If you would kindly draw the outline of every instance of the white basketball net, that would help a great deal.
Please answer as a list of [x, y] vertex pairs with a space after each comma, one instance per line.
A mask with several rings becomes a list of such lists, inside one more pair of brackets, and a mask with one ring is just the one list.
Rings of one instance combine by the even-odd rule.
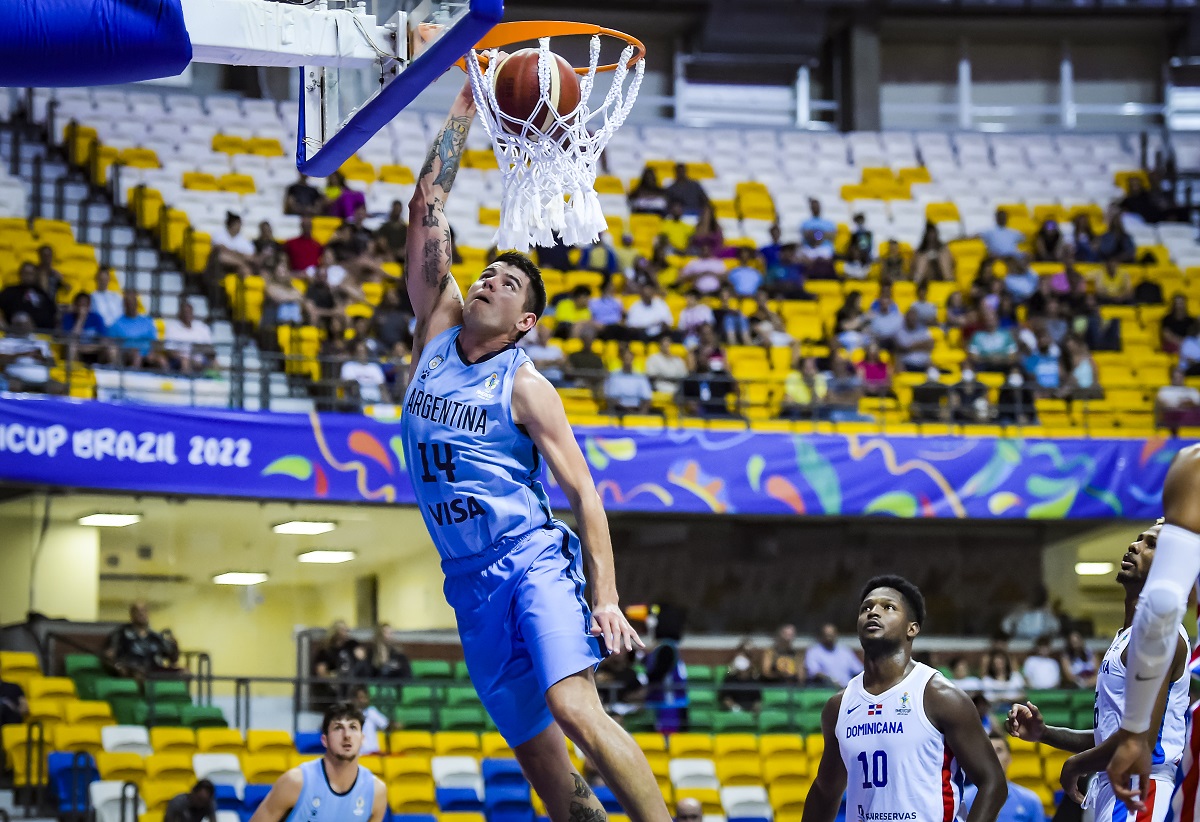
[[559, 70], [546, 37], [539, 40], [539, 76], [542, 105], [535, 108], [533, 118], [544, 121], [549, 111], [553, 118], [545, 130], [529, 121], [513, 117], [500, 110], [494, 91], [494, 75], [498, 63], [496, 51], [487, 51], [488, 68], [481, 71], [477, 54], [473, 49], [466, 60], [473, 93], [483, 126], [491, 140], [503, 178], [503, 197], [500, 209], [500, 224], [493, 241], [498, 248], [526, 251], [533, 245], [547, 247], [556, 245], [555, 232], [568, 247], [595, 242], [608, 225], [594, 188], [599, 157], [615, 131], [623, 124], [635, 101], [644, 75], [644, 59], [638, 59], [627, 89], [626, 84], [634, 46], [626, 46], [614, 70], [612, 84], [602, 103], [594, 110], [588, 107], [600, 55], [600, 36], [592, 36], [588, 72], [580, 77], [580, 103], [576, 109], [561, 116], [551, 104], [551, 71]]

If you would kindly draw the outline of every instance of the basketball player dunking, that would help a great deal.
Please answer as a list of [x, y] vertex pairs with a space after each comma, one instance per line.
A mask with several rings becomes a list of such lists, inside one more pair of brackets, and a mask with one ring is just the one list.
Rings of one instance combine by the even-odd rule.
[[1156, 700], [1153, 727], [1157, 729], [1157, 740], [1153, 753], [1152, 784], [1145, 797], [1146, 815], [1132, 813], [1119, 803], [1106, 774], [1102, 773], [1089, 793], [1093, 798], [1086, 800], [1078, 791], [1079, 776], [1105, 769], [1116, 746], [1116, 732], [1121, 722], [1127, 679], [1128, 646], [1137, 603], [1154, 559], [1156, 544], [1162, 525], [1161, 520], [1142, 533], [1126, 550], [1116, 580], [1125, 588], [1125, 614], [1123, 627], [1117, 634], [1105, 655], [1097, 677], [1094, 732], [1046, 726], [1036, 706], [1031, 703], [1013, 705], [1005, 722], [1009, 733], [1018, 738], [1041, 743], [1075, 754], [1064, 765], [1061, 777], [1062, 788], [1076, 801], [1095, 808], [1094, 819], [1104, 822], [1160, 822], [1167, 817], [1176, 780], [1176, 772], [1183, 753], [1187, 710], [1189, 705], [1188, 638], [1182, 624], [1177, 626], [1177, 639], [1170, 679], [1164, 683]]
[[[593, 679], [593, 669], [604, 655], [644, 647], [619, 608], [606, 514], [556, 391], [514, 344], [536, 324], [547, 302], [539, 269], [524, 255], [506, 252], [485, 268], [463, 297], [451, 273], [451, 238], [444, 208], [460, 164], [475, 105], [469, 85], [463, 87], [428, 155], [410, 205], [406, 281], [418, 322], [401, 430], [416, 501], [442, 560], [447, 601], [454, 608], [468, 671], [481, 700], [555, 822], [592, 822], [605, 819], [603, 808], [570, 762], [563, 735], [569, 737], [598, 769], [634, 822], [669, 822], [669, 813], [646, 759], [632, 738], [604, 712]], [[539, 475], [544, 458], [579, 522], [580, 537], [553, 517]]]
[[887, 819], [920, 822], [950, 822], [960, 815], [962, 768], [979, 789], [967, 822], [994, 822], [1007, 797], [1005, 775], [970, 698], [927, 665], [912, 661], [912, 642], [919, 633], [926, 612], [923, 598], [916, 586], [902, 577], [888, 575], [870, 579], [862, 594], [856, 627], [864, 656], [864, 670], [828, 702], [821, 717], [825, 746], [816, 777], [803, 807], [803, 822], [833, 822], [845, 790], [848, 822], [882, 822]]
[[251, 818], [250, 822], [357, 822], [381, 822], [387, 813], [387, 793], [384, 784], [359, 762], [359, 753], [363, 738], [363, 715], [354, 705], [343, 701], [328, 708], [322, 719], [322, 742], [326, 749], [322, 758], [304, 763], [286, 772], [278, 779]]

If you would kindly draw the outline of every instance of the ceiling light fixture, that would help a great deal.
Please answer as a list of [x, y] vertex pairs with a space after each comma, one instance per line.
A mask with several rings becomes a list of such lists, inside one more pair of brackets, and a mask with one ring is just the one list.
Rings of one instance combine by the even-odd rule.
[[1075, 565], [1075, 573], [1080, 576], [1101, 576], [1111, 574], [1115, 568], [1113, 562], [1077, 562]]
[[328, 522], [295, 520], [281, 523], [273, 526], [273, 530], [276, 534], [297, 535], [307, 535], [311, 536], [324, 534], [333, 531], [336, 527], [336, 522]]
[[141, 522], [141, 515], [137, 514], [94, 513], [81, 517], [78, 521], [79, 525], [98, 527], [124, 527]]
[[213, 583], [220, 585], [226, 585], [249, 586], [260, 584], [268, 580], [268, 574], [260, 572], [226, 572], [213, 577]]
[[348, 562], [356, 559], [357, 553], [352, 550], [319, 549], [303, 552], [297, 556], [297, 560], [302, 563], [323, 564], [338, 564]]

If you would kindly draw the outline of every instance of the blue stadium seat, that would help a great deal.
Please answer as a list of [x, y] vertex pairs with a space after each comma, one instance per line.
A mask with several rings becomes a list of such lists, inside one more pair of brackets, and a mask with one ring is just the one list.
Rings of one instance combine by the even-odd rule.
[[49, 754], [47, 766], [48, 779], [58, 803], [59, 813], [63, 815], [84, 814], [88, 809], [88, 785], [100, 779], [93, 757], [86, 753], [57, 752]]
[[488, 822], [533, 822], [534, 818], [531, 800], [530, 788], [527, 784], [519, 786], [505, 786], [489, 787], [486, 792], [484, 804], [485, 812]]
[[607, 785], [603, 785], [592, 788], [596, 798], [601, 802], [607, 814], [624, 814], [625, 812], [617, 799], [611, 790]]
[[437, 787], [436, 792], [436, 801], [440, 810], [444, 812], [478, 812], [483, 810], [484, 805], [474, 788], [466, 787]]
[[224, 784], [215, 784], [215, 800], [218, 810], [240, 811], [243, 807], [243, 799], [238, 796], [237, 789], [234, 785]]
[[318, 731], [312, 732], [300, 732], [295, 735], [295, 744], [298, 752], [304, 754], [323, 754], [325, 749], [321, 741], [322, 734]]
[[264, 784], [247, 784], [244, 790], [242, 804], [238, 811], [242, 819], [242, 822], [247, 822], [268, 794], [272, 786]]
[[391, 814], [391, 822], [437, 822], [436, 816], [430, 814]]
[[485, 789], [489, 790], [493, 787], [506, 786], [527, 786], [528, 784], [520, 767], [516, 760], [512, 758], [487, 758], [482, 761], [481, 772], [485, 785]]

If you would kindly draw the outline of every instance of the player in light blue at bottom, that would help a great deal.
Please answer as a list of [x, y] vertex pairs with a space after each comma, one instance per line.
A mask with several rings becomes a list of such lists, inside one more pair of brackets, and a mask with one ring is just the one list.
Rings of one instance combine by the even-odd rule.
[[278, 779], [251, 818], [250, 822], [346, 822], [382, 822], [387, 812], [387, 792], [384, 783], [359, 763], [359, 754], [363, 739], [363, 713], [350, 703], [341, 701], [327, 709], [322, 719], [322, 741], [326, 752], [322, 758], [306, 762], [286, 772]]
[[[406, 282], [417, 320], [410, 377], [401, 424], [406, 462], [418, 506], [442, 561], [447, 601], [454, 608], [468, 671], [479, 696], [555, 822], [604, 822], [604, 809], [569, 760], [564, 733], [598, 769], [633, 822], [669, 822], [670, 816], [646, 758], [632, 738], [603, 711], [592, 674], [601, 657], [644, 647], [619, 607], [609, 530], [603, 506], [556, 391], [515, 343], [536, 324], [547, 302], [538, 266], [520, 253], [503, 253], [487, 266], [463, 296], [451, 272], [452, 242], [444, 207], [460, 164], [475, 106], [469, 85], [464, 85], [429, 153], [410, 205]], [[553, 517], [540, 477], [544, 457], [579, 523], [579, 536]]]

